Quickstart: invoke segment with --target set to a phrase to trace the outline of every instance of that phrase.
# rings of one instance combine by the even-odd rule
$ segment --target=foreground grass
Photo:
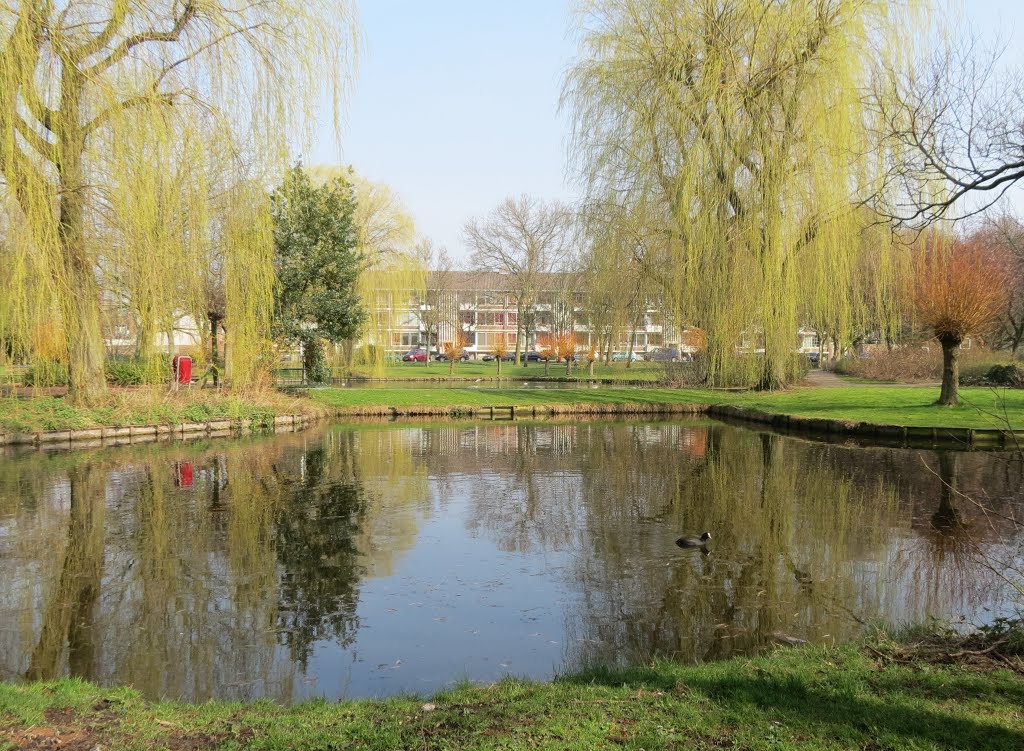
[[[111,390],[105,402],[91,407],[77,407],[58,397],[0,397],[0,432],[24,433],[53,430],[78,429],[108,426],[175,424],[223,419],[247,419],[262,423],[272,422],[274,415],[323,411],[309,400],[299,399],[274,391],[259,391],[238,395],[208,390],[169,392],[164,388]]]
[[[74,679],[20,686],[0,684],[0,748],[101,748],[111,751],[138,749],[565,749],[859,749],[1024,749],[1024,677],[1007,667],[888,658],[884,649],[847,646],[840,648],[800,648],[753,659],[739,658],[698,667],[662,662],[623,671],[598,671],[545,684],[509,680],[484,688],[463,687],[425,700],[410,697],[337,703],[317,701],[286,709],[267,702],[187,704],[147,701],[131,689],[103,689]]]
[[[309,392],[309,398],[339,414],[376,406],[449,408],[454,412],[471,408],[504,405],[528,406],[615,405],[729,404],[774,412],[803,416],[921,427],[1024,428],[1024,391],[981,388],[961,388],[961,406],[954,408],[934,406],[939,389],[872,386],[852,386],[845,388],[797,388],[783,392],[736,392],[690,389],[612,387],[596,389],[579,388],[557,389],[530,388],[498,389],[484,387],[463,388],[317,389]]]

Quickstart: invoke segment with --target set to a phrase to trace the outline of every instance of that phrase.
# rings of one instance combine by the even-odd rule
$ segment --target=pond
[[[86,452],[6,454],[0,461],[0,677],[9,681],[74,674],[105,685],[132,684],[150,697],[300,700],[311,696],[356,697],[412,692],[427,695],[461,680],[489,682],[508,674],[541,679],[591,666],[625,664],[663,655],[690,662],[757,652],[797,638],[826,644],[854,638],[871,622],[918,623],[932,616],[983,623],[1012,612],[1014,601],[1001,574],[1020,563],[1021,535],[1009,518],[1021,516],[1022,465],[1013,455],[857,448],[822,444],[706,421],[659,422],[479,423],[325,426],[301,433],[233,440],[140,446]],[[712,531],[708,552],[680,550],[675,539]]]

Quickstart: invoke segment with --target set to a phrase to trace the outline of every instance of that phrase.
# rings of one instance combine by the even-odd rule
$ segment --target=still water
[[[1000,574],[1020,559],[1021,536],[1009,517],[1021,518],[1022,465],[1010,455],[854,448],[810,442],[709,422],[668,422],[332,426],[281,436],[56,454],[38,452],[0,456],[0,680],[76,675],[104,684],[132,684],[149,696],[188,699],[269,697],[285,703],[311,696],[345,697],[433,692],[460,680],[493,681],[507,674],[543,678],[597,664],[626,664],[660,654],[695,662],[754,652],[791,638],[830,643],[855,637],[869,622],[917,623],[931,616],[982,623],[1012,612],[1013,600]],[[714,535],[707,554],[676,548],[675,537],[708,530]]]

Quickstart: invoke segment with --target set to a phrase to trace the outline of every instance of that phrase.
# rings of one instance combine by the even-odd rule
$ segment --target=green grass
[[[162,388],[125,391],[112,390],[104,403],[89,407],[72,405],[62,398],[48,397],[0,397],[0,432],[22,433],[113,426],[171,424],[227,419],[246,419],[264,423],[270,422],[276,414],[290,414],[319,409],[307,400],[301,400],[275,392],[262,392],[240,396],[210,391],[167,392]]]
[[[681,390],[662,388],[610,387],[596,389],[582,388],[550,389],[525,387],[500,389],[484,387],[446,388],[432,388],[314,389],[307,393],[314,402],[335,408],[376,406],[471,407],[502,405],[531,406],[535,405],[612,404],[682,404],[709,403],[713,392],[698,390]]]
[[[998,389],[975,387],[960,389],[960,405],[952,408],[934,405],[939,393],[939,387],[850,386],[831,388],[799,388],[777,393],[746,392],[728,395],[728,403],[769,411],[801,416],[920,427],[979,428],[1024,428],[1024,390]]]
[[[311,399],[340,413],[376,406],[404,408],[418,407],[463,409],[502,405],[526,406],[708,404],[728,404],[800,416],[923,427],[1024,428],[1024,390],[996,390],[979,387],[961,389],[961,405],[953,408],[935,406],[939,388],[921,387],[852,386],[841,388],[797,388],[782,392],[735,392],[689,389],[612,387],[597,389],[494,389],[480,388],[317,389],[308,393]]]
[[[939,389],[874,386],[851,386],[843,388],[799,388],[773,393],[619,386],[599,388],[546,389],[529,387],[502,389],[488,388],[485,381],[482,387],[365,389],[353,388],[310,390],[307,399],[298,399],[271,392],[241,396],[212,392],[166,393],[161,389],[112,392],[106,403],[92,407],[76,407],[57,397],[0,398],[0,432],[29,432],[111,426],[165,424],[235,418],[265,421],[278,414],[327,410],[343,416],[376,407],[448,409],[454,414],[482,407],[506,405],[567,408],[578,405],[635,407],[637,412],[656,405],[730,404],[793,415],[922,427],[1024,428],[1024,390],[997,390],[979,387],[961,389],[962,405],[953,409],[933,405]]]
[[[425,700],[413,697],[334,703],[314,701],[287,709],[263,701],[247,704],[212,702],[199,705],[147,701],[129,688],[103,689],[74,679],[24,685],[0,685],[0,748],[49,747],[99,748],[109,751],[152,749],[566,749],[823,749],[1024,749],[1024,677],[1005,668],[886,658],[883,652],[850,645],[839,648],[798,648],[751,659],[741,657],[706,665],[690,666],[661,662],[624,670],[599,670],[547,683],[506,680],[488,687],[464,686]]]
[[[430,362],[426,365],[419,363],[394,363],[386,366],[383,378],[409,380],[424,378],[436,379],[445,378],[497,378],[497,362],[472,361],[455,363],[454,372],[449,376],[449,363]],[[575,380],[589,380],[594,379],[624,381],[640,381],[655,382],[663,377],[665,370],[663,363],[639,361],[627,368],[625,362],[617,362],[606,366],[595,364],[594,375],[590,377],[587,364],[573,366],[571,378]],[[533,362],[526,367],[503,361],[501,377],[505,379],[544,379],[544,364]],[[548,378],[563,380],[566,376],[565,364],[550,363]],[[356,373],[369,378],[370,373]]]

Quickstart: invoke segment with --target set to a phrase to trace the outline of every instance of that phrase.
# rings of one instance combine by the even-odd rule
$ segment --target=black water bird
[[[711,533],[706,531],[698,538],[683,537],[676,540],[676,545],[682,548],[706,548],[707,541],[711,539]]]

